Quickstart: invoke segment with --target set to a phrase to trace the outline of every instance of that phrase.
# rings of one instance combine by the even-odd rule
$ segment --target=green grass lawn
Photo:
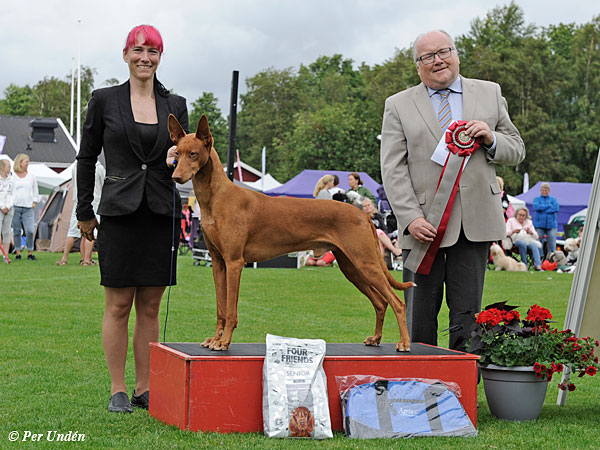
[[[597,433],[600,423],[600,376],[579,379],[576,391],[569,394],[567,406],[556,406],[557,381],[550,384],[540,420],[529,423],[511,423],[491,418],[481,384],[479,388],[478,438],[428,438],[364,441],[348,440],[339,432],[330,441],[268,440],[259,433],[239,434],[194,433],[163,424],[139,409],[129,415],[118,415],[107,412],[110,384],[101,344],[101,324],[104,300],[97,267],[82,267],[77,264],[79,255],[72,254],[66,267],[55,266],[58,254],[38,253],[38,262],[18,261],[0,266],[0,448],[20,448],[28,444],[8,441],[10,431],[44,433],[43,441],[30,446],[62,449],[65,445],[92,448],[313,448],[430,448],[599,448]],[[266,333],[303,338],[322,338],[329,342],[360,342],[374,331],[374,311],[367,298],[363,296],[335,268],[245,269],[242,278],[239,308],[240,324],[234,335],[234,342],[264,342]],[[179,258],[178,285],[171,290],[166,341],[197,342],[214,333],[216,309],[211,269],[192,265],[191,255]],[[518,310],[524,314],[530,304],[537,303],[551,310],[559,327],[563,325],[573,275],[543,272],[531,273],[490,272],[487,276],[483,304],[504,300],[523,306]],[[66,433],[71,431],[85,434],[85,441],[72,444],[45,441],[45,433],[50,430]],[[399,332],[391,311],[386,319],[383,336],[384,342],[397,342]],[[134,385],[133,356],[130,350],[126,375],[130,391]],[[440,315],[440,331],[447,327],[447,312],[445,308]],[[161,315],[161,341],[167,302],[165,294]],[[440,346],[447,346],[448,336],[440,333]]]

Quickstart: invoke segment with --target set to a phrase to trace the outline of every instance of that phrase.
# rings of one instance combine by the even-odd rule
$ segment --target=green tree
[[[11,84],[4,91],[5,98],[0,101],[0,113],[7,115],[43,117],[58,117],[68,126],[70,119],[71,85],[71,75],[70,73],[62,80],[55,77],[46,77],[32,87],[28,85],[21,87]],[[82,120],[85,116],[85,113],[94,82],[95,69],[82,66],[81,73],[81,102]]]
[[[0,101],[0,113],[6,115],[27,116],[35,107],[35,99],[32,88],[27,85],[20,87],[12,83],[5,89],[4,94],[5,98]]]
[[[214,146],[218,153],[222,162],[226,162],[228,146],[228,123],[223,117],[220,109],[218,106],[218,100],[213,93],[203,92],[201,96],[191,103],[192,109],[189,115],[190,132],[195,132],[198,122],[203,114],[207,117],[212,135],[214,140]]]
[[[240,96],[240,112],[238,116],[237,139],[237,146],[240,151],[240,155],[243,160],[254,167],[260,167],[263,146],[267,148],[267,168],[270,173],[278,173],[281,178],[283,174],[276,168],[288,157],[284,155],[275,155],[274,150],[275,142],[279,142],[287,131],[292,129],[294,121],[294,114],[304,109],[304,102],[310,98],[301,95],[295,72],[290,68],[281,70],[267,69],[246,80],[247,92]],[[285,179],[290,178],[287,173]]]

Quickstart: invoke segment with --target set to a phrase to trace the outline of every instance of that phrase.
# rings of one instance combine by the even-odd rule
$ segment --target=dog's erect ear
[[[196,133],[196,137],[203,142],[208,149],[212,148],[213,140],[210,131],[207,117],[203,114],[198,123]]]
[[[168,120],[168,127],[170,135],[171,140],[176,144],[177,144],[179,140],[185,136],[186,134],[184,130],[174,115],[170,113]]]

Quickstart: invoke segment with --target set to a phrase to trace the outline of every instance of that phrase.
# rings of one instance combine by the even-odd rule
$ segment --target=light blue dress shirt
[[[463,107],[462,102],[462,82],[459,75],[452,84],[447,88],[451,91],[448,99],[452,113],[452,120],[457,121],[462,120]],[[437,90],[427,87],[427,89],[433,108],[434,112],[438,112],[441,101],[441,96]],[[487,147],[482,145],[488,154],[490,160],[495,156],[496,144],[496,136],[492,129],[494,137],[494,141],[491,147]]]

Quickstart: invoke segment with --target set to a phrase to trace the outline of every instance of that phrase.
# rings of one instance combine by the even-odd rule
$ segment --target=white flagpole
[[[77,96],[77,137],[76,141],[77,145],[77,150],[79,153],[80,141],[80,134],[81,126],[80,128],[81,110],[81,72],[80,49],[81,48],[80,41],[80,33],[81,27],[80,29],[81,20],[78,20],[78,63],[77,61],[78,67]]]
[[[263,146],[262,153],[262,159],[261,157],[262,163],[262,176],[261,180],[262,180],[261,186],[261,190],[264,192],[265,188],[264,184],[265,182],[266,168],[266,148],[267,147]]]
[[[75,62],[73,57],[72,60],[72,66],[71,87],[71,92],[70,113],[70,135],[73,136],[74,116],[74,68]]]

